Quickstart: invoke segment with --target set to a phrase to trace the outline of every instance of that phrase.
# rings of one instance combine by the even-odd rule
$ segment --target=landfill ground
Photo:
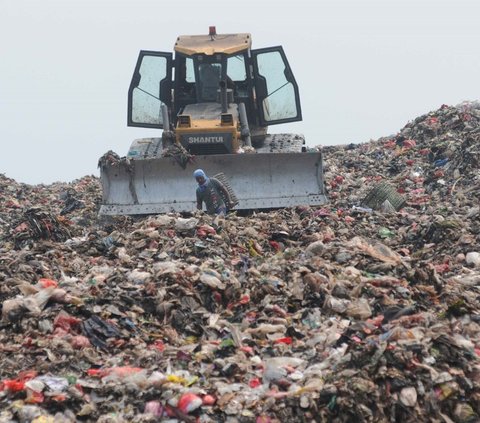
[[[443,106],[410,122],[395,135],[360,144],[323,147],[329,203],[321,207],[299,207],[241,216],[234,212],[219,220],[203,213],[132,217],[97,218],[101,189],[98,177],[88,176],[70,183],[29,186],[0,175],[0,422],[339,422],[426,422],[480,423],[480,103],[472,102],[454,106]],[[379,183],[392,188],[383,199],[369,194]]]

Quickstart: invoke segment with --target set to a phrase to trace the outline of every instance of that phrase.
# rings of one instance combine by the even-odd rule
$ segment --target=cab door
[[[157,52],[149,51],[140,51],[135,70],[130,85],[128,95],[128,126],[152,128],[163,128],[163,122],[161,110],[161,105],[166,104],[170,110],[171,102],[172,70],[172,53]]]
[[[266,126],[302,120],[300,100],[298,87],[282,47],[278,46],[269,48],[258,49],[250,51],[252,56],[257,107],[260,113],[260,126]]]

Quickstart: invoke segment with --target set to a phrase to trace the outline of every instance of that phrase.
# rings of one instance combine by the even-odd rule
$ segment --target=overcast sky
[[[151,1],[142,0],[0,0],[0,172],[20,182],[35,183],[68,182],[89,174],[98,175],[97,160],[105,152],[111,149],[124,156],[134,138],[159,136],[160,131],[126,127],[127,91],[139,50],[171,51],[177,35],[207,33],[209,25],[216,25],[218,33],[250,32],[254,48],[282,45],[298,82],[302,102],[303,122],[280,127],[271,126],[271,132],[296,132],[305,134],[309,146],[363,142],[396,133],[409,121],[444,104],[454,105],[466,100],[480,100],[480,2],[476,0],[245,0],[238,1],[218,0]]]

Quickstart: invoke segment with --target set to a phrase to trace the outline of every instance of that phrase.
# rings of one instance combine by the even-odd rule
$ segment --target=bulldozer
[[[128,92],[128,126],[164,129],[160,137],[134,140],[126,156],[122,158],[110,151],[101,158],[99,164],[103,196],[100,215],[127,215],[193,211],[196,207],[194,170],[201,167],[208,175],[223,174],[226,184],[236,199],[236,210],[272,209],[302,205],[320,205],[326,202],[321,150],[307,148],[302,134],[268,134],[268,127],[302,120],[299,89],[282,46],[252,50],[252,39],[249,33],[217,34],[215,27],[210,27],[208,34],[179,36],[174,44],[174,52],[140,51]]]

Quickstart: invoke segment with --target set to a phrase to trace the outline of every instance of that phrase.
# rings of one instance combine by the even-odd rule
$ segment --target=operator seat
[[[220,66],[213,64],[203,64],[200,68],[200,88],[201,97],[202,101],[216,101],[217,97],[217,91],[219,87],[221,68]]]

